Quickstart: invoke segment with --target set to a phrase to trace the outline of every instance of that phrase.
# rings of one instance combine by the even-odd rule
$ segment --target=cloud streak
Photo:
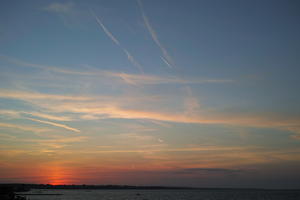
[[[75,120],[71,117],[65,116],[59,116],[53,115],[37,112],[19,112],[23,114],[23,113],[29,115],[37,117],[51,120],[60,121],[71,121]]]
[[[143,73],[143,69],[141,65],[139,63],[126,48],[123,47],[119,41],[106,27],[102,22],[98,16],[91,10],[90,11],[90,12],[95,19],[98,24],[108,37],[118,46],[119,46],[126,55],[128,59],[139,71]]]
[[[145,85],[164,84],[195,84],[214,83],[231,83],[235,81],[228,79],[190,79],[188,80],[179,78],[172,76],[159,76],[142,74],[142,75],[137,74],[119,73],[114,73],[110,76],[119,77],[125,81],[126,83],[136,85]]]
[[[171,171],[171,173],[178,174],[193,174],[193,175],[205,173],[210,173],[231,174],[240,173],[245,172],[245,170],[237,169],[217,168],[184,168],[186,169],[182,169]]]
[[[238,151],[243,151],[246,149],[250,150],[248,149],[250,148],[242,147],[229,147],[211,146],[195,147],[187,148],[189,147],[181,148],[158,148],[157,146],[153,146],[156,148],[138,149],[126,149],[128,150],[122,149],[117,150],[113,149],[109,149],[105,150],[102,149],[98,150],[94,150],[90,152],[97,153],[147,153],[152,152],[150,153],[161,152],[171,152],[169,153],[176,152],[199,152],[204,151],[202,152],[217,151],[223,151],[227,152]]]
[[[51,129],[47,129],[38,127],[23,125],[22,125],[7,123],[0,123],[0,128],[4,128],[17,129],[25,131],[33,132],[37,132],[37,133],[41,132],[45,132],[50,130]]]
[[[68,14],[73,11],[74,5],[72,2],[61,3],[55,2],[53,3],[52,3],[45,7],[44,9],[48,11],[57,13]]]
[[[90,11],[92,15],[93,15],[97,22],[106,34],[116,45],[121,46],[119,41],[115,38],[111,32],[107,29],[99,18],[99,16],[98,18],[92,10]]]
[[[164,56],[160,58],[167,64],[167,66],[171,68],[175,68],[175,63],[172,58],[169,54],[165,47],[163,46],[159,40],[156,32],[153,27],[152,27],[146,14],[143,8],[143,4],[142,4],[141,0],[137,0],[139,6],[141,11],[143,20],[145,25],[151,36],[151,37],[155,43],[159,48]]]
[[[34,92],[16,91],[14,90],[0,89],[0,98],[10,98],[15,99],[32,100],[36,99],[37,100],[47,100],[45,99],[51,100],[68,101],[66,100],[77,101],[75,100],[82,101],[91,100],[91,98],[89,97],[79,96],[61,95],[53,94],[49,94]]]
[[[0,59],[5,60],[11,63],[16,64],[20,66],[30,67],[42,70],[49,71],[56,73],[77,76],[99,76],[118,79],[121,80],[130,85],[144,85],[167,84],[190,84],[221,83],[232,83],[236,81],[229,79],[198,79],[200,78],[195,79],[191,78],[187,79],[184,79],[173,76],[162,76],[147,74],[137,74],[120,72],[104,70],[95,69],[94,67],[92,71],[79,71],[66,69],[58,66],[53,66],[31,63],[15,58],[9,57],[4,55],[0,55]],[[135,62],[129,52],[125,51],[128,58]]]
[[[159,105],[155,106],[151,101],[153,96],[141,100],[136,97],[130,98],[127,96],[92,96],[49,94],[35,92],[17,91],[4,89],[0,89],[0,98],[18,99],[39,107],[47,110],[44,110],[49,113],[59,113],[68,112],[74,114],[75,118],[63,119],[53,116],[40,115],[32,112],[27,114],[51,120],[66,121],[82,119],[86,120],[93,119],[113,118],[132,119],[142,119],[180,123],[217,124],[240,126],[274,128],[295,133],[294,139],[299,138],[300,128],[299,126],[300,122],[299,118],[289,118],[259,114],[249,115],[236,113],[208,112],[199,107],[197,100],[190,91],[185,99],[183,110],[176,108],[178,111],[167,112],[161,111]],[[97,70],[86,72],[67,70],[61,68],[29,63],[12,58],[1,56],[1,58],[19,65],[23,65],[36,68],[43,70],[51,70],[57,73],[67,74],[79,76],[100,76],[114,78],[132,85],[150,84],[181,84],[220,83],[229,83],[234,82],[231,80],[217,80],[219,79],[195,80],[191,79],[187,80],[169,76],[160,76],[141,74],[132,74],[101,70]],[[144,105],[150,101],[154,108],[145,110],[137,107],[133,110],[132,106],[141,102],[142,100]],[[17,113],[10,113],[11,116]]]
[[[141,100],[143,103],[151,102],[152,98],[144,98],[140,99],[136,97],[130,97],[98,96],[71,96],[55,95],[25,92],[7,92],[0,92],[2,98],[11,98],[26,101],[39,108],[52,113],[64,113],[66,112],[76,114],[78,119],[82,116],[93,116],[93,120],[99,117],[99,119],[108,118],[135,119],[144,119],[180,123],[214,124],[251,127],[274,128],[292,132],[299,135],[299,129],[300,119],[296,117],[285,118],[287,116],[255,114],[249,115],[236,113],[208,112],[200,108],[197,101],[193,96],[190,95],[183,106],[184,110],[179,112],[180,111],[165,112],[160,110],[159,106],[150,110],[135,108],[129,108],[127,107],[134,104],[137,105]],[[15,115],[16,113],[12,112],[8,112],[8,114]],[[72,131],[78,132],[78,130],[71,128]],[[46,98],[49,101],[45,101]],[[198,109],[194,111],[196,107]],[[67,125],[65,128],[68,129]],[[64,126],[58,125],[60,127]]]
[[[26,61],[0,54],[0,58],[1,60],[5,60],[11,63],[15,64],[19,66],[22,66],[34,68],[42,70],[55,72],[58,73],[73,75],[90,75],[94,74],[92,72],[80,71],[71,70],[56,66],[46,65],[38,64],[27,62]]]
[[[75,128],[70,127],[66,125],[52,122],[48,121],[41,120],[27,117],[26,119],[37,122],[46,124],[58,127],[63,128],[67,130],[69,130],[75,132],[79,132],[81,131]]]

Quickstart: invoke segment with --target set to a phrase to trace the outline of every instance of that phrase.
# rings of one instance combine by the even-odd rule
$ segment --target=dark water
[[[245,190],[54,190],[50,189],[46,190],[40,190],[34,189],[27,193],[41,194],[39,195],[28,195],[26,199],[35,200],[300,200],[300,191],[287,191],[277,190],[267,191]],[[44,194],[63,194],[61,195],[42,195]]]

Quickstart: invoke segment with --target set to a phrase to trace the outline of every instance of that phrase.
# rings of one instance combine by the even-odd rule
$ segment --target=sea
[[[133,189],[127,190],[116,190],[118,189],[110,190],[88,190],[84,189],[74,190],[70,189],[66,190],[60,189],[59,190],[53,189],[33,189],[26,193],[22,193],[22,196],[24,196],[29,200],[300,200],[300,190],[248,190],[232,189],[228,190],[210,189],[186,189],[174,190],[176,189],[168,190],[167,189],[161,190],[140,190],[142,189],[134,190]]]

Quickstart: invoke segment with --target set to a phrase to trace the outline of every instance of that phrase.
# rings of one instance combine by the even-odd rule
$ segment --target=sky
[[[74,1],[1,0],[0,8],[0,183],[96,184],[162,185],[175,186],[216,187],[295,188],[300,188],[300,95],[299,91],[300,57],[300,3],[295,0],[180,0],[102,0]]]

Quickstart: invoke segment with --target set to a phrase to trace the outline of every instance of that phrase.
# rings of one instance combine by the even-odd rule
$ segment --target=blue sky
[[[0,132],[1,164],[0,182],[33,182],[59,184],[65,183],[170,185],[203,186],[213,186],[294,188],[299,187],[299,162],[300,140],[299,79],[300,50],[299,3],[295,1],[220,1],[151,1],[118,0],[112,1],[1,1],[0,12]],[[27,163],[35,163],[34,168]]]

